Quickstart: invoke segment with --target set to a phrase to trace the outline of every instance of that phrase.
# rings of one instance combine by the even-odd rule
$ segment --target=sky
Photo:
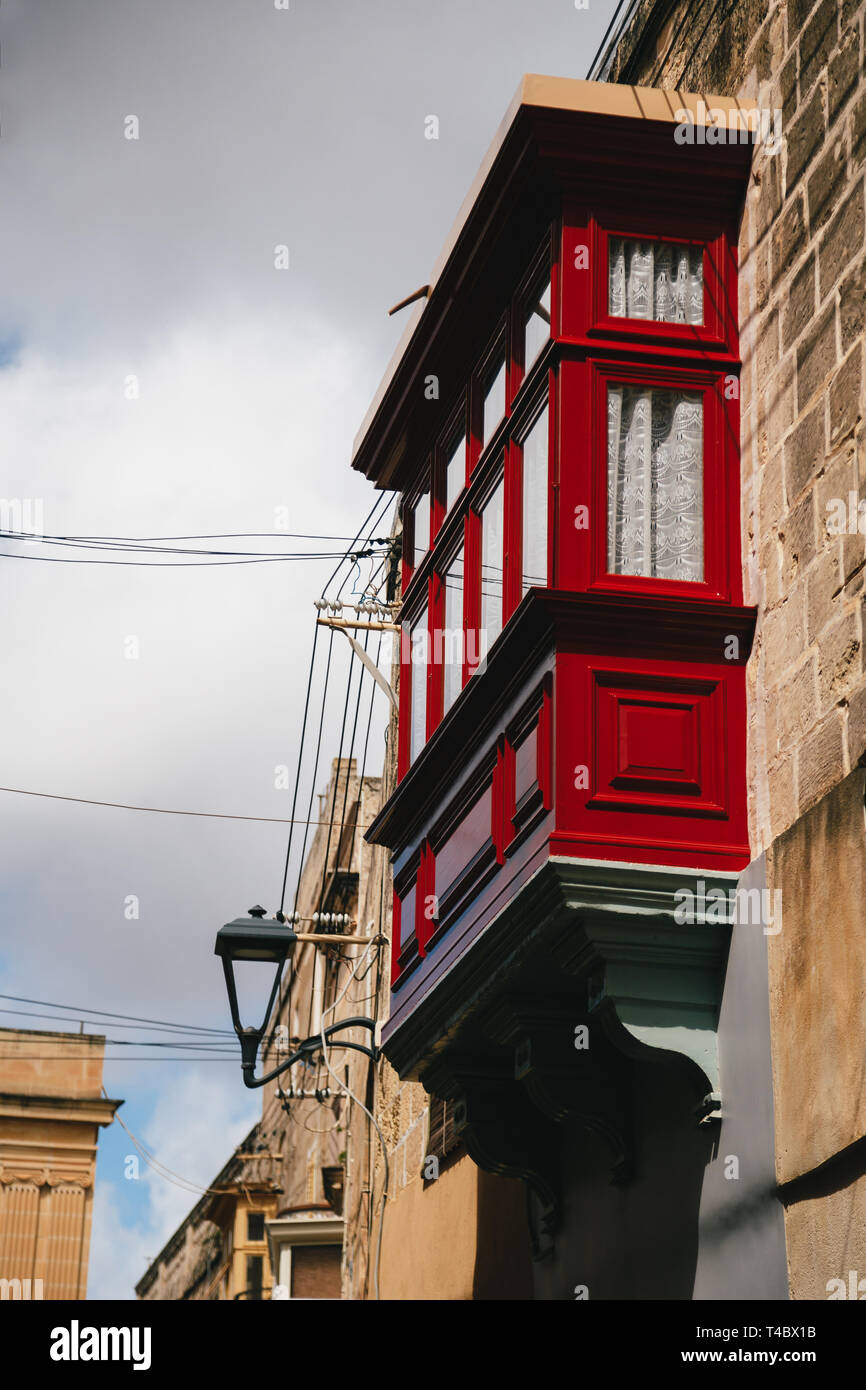
[[[20,503],[21,528],[56,535],[145,537],[282,531],[352,538],[377,497],[350,467],[352,441],[406,320],[386,310],[424,282],[524,71],[584,78],[612,13],[613,0],[473,0],[354,0],[124,0],[5,0],[0,15],[4,78],[0,133],[0,451],[3,501]],[[296,767],[316,598],[334,565],[312,560],[192,569],[45,563],[22,555],[74,556],[76,552],[0,539],[5,677],[0,684],[3,787],[130,804],[286,819]],[[222,974],[212,949],[216,929],[257,902],[277,907],[287,832],[282,824],[149,814],[1,792],[0,991],[9,1010],[44,1010],[39,1018],[0,1012],[0,1026],[63,1029],[46,1014],[104,1011],[219,1028],[229,1024]],[[244,1091],[235,1061],[131,1060],[137,1048],[108,1045],[104,1082],[127,1126],[183,1183],[170,1183],[143,1164],[130,1178],[132,1142],[117,1124],[101,1132],[88,1297],[128,1298],[154,1256],[260,1114],[260,1095]],[[285,536],[200,543],[231,549],[345,549],[345,543],[301,542]],[[327,709],[323,760],[336,756],[349,648]],[[368,771],[381,771],[385,707],[377,694]],[[439,139],[424,138],[428,115],[438,116]],[[137,1037],[105,1021],[108,1038]]]

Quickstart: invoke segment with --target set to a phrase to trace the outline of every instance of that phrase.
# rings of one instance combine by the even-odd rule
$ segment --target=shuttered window
[[[464,1145],[454,1129],[454,1104],[431,1096],[429,1110],[429,1131],[427,1147],[427,1157],[434,1157],[438,1160],[440,1171],[443,1165],[449,1161],[453,1161],[465,1152]]]

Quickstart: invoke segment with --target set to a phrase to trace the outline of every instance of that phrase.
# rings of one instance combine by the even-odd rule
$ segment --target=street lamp
[[[301,1059],[310,1056],[341,1030],[362,1026],[375,1034],[375,1020],[363,1017],[343,1019],[302,1042],[294,1053],[266,1075],[258,1078],[254,1076],[257,1054],[277,995],[284,963],[292,954],[298,942],[313,942],[317,945],[332,945],[336,942],[357,941],[358,937],[297,933],[283,921],[265,918],[265,909],[257,905],[249,910],[249,916],[227,923],[218,931],[214,950],[222,959],[233,1027],[240,1041],[244,1084],[251,1089],[266,1084]],[[234,962],[255,962],[274,965],[275,973],[262,1023],[258,1028],[241,1025],[234,972]],[[360,1051],[375,1061],[378,1057],[378,1048],[342,1040],[338,1046]]]

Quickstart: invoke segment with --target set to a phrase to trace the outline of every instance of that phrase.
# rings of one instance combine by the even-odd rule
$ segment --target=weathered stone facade
[[[109,1125],[120,1102],[103,1097],[102,1076],[105,1037],[91,1035],[4,1029],[0,1031],[3,1076],[0,1085],[0,1298],[82,1299],[86,1292],[95,1171],[99,1127]]]
[[[782,890],[783,929],[768,936],[778,1178],[785,1203],[791,1297],[827,1298],[829,1281],[866,1265],[862,1057],[866,1039],[866,956],[861,920],[864,861],[863,775],[857,770],[866,750],[866,679],[863,655],[864,536],[857,517],[866,479],[862,401],[866,295],[864,7],[849,0],[782,0],[778,3],[656,3],[646,0],[606,64],[607,80],[753,98],[770,113],[781,111],[781,147],[757,145],[740,238],[742,513],[746,601],[758,605],[758,629],[749,671],[750,830],[753,855],[768,851],[770,888]]]

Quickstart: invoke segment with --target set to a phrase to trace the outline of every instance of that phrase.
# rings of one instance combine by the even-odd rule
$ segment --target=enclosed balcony
[[[664,1053],[689,1076],[699,1119],[718,1103],[714,1028],[728,939],[727,915],[712,923],[679,910],[687,895],[729,890],[747,863],[745,674],[756,614],[742,605],[739,517],[739,368],[736,243],[751,147],[732,102],[715,111],[691,96],[529,76],[522,84],[356,443],[354,465],[377,483],[402,492],[403,545],[398,786],[367,835],[392,850],[395,887],[391,1009],[383,1047],[398,1070],[459,1104],[479,1162],[505,1173],[533,1167],[519,1157],[528,1107],[541,1107],[549,1122],[579,1112],[610,1135],[618,1173],[628,1170],[628,1110],[622,1058]],[[591,1065],[575,1063],[574,1030],[590,1024],[600,1040]],[[484,1111],[493,1097],[513,1141],[484,1141]],[[728,139],[708,142],[701,120],[722,118]]]

